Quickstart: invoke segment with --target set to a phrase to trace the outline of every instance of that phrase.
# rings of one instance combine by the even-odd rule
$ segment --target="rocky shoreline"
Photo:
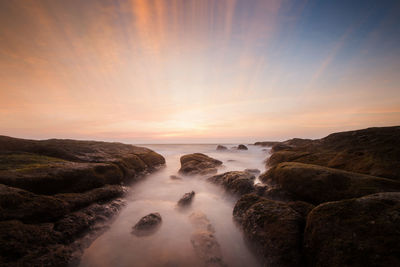
[[[0,136],[0,245],[0,261],[2,266],[60,266],[77,265],[83,251],[96,237],[107,229],[108,224],[124,205],[123,197],[127,190],[124,186],[136,181],[165,164],[164,158],[150,149],[117,143],[88,141],[60,140],[55,139],[40,141],[29,140]]]

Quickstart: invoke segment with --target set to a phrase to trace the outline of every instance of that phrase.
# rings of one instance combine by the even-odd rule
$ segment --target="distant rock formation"
[[[240,150],[248,150],[248,149],[245,145],[241,144],[239,145],[238,145],[237,149]]]
[[[221,150],[219,151],[223,150],[227,150],[228,148],[227,147],[222,145],[218,145],[216,149],[217,150]]]

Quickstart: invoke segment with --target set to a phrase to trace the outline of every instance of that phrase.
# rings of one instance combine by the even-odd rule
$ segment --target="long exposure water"
[[[218,173],[249,168],[256,168],[264,172],[264,161],[269,152],[260,147],[249,145],[247,151],[234,150],[222,151],[217,151],[215,145],[145,145],[166,157],[166,167],[148,176],[143,180],[133,185],[127,197],[127,204],[105,233],[94,241],[85,251],[80,266],[85,267],[94,266],[98,267],[107,266],[119,267],[126,266],[205,266],[196,255],[190,241],[190,237],[193,232],[193,227],[189,221],[188,217],[192,212],[200,211],[205,214],[215,229],[215,237],[220,245],[224,262],[229,266],[260,266],[254,256],[248,249],[243,239],[242,233],[232,220],[232,213],[237,197],[225,193],[223,189],[204,180],[210,176],[182,176],[177,173],[180,167],[180,157],[185,154],[200,152],[224,162]],[[162,224],[158,231],[149,236],[138,237],[131,234],[132,227],[136,224],[141,217],[157,211],[162,217]],[[176,204],[183,194],[192,191],[197,192],[189,209],[184,211],[177,209]],[[172,180],[169,175],[180,175],[183,180]],[[228,149],[234,145],[227,145]]]

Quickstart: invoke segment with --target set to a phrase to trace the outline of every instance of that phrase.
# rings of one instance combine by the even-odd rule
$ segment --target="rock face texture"
[[[157,231],[161,225],[162,221],[162,216],[158,213],[150,213],[139,220],[132,229],[132,234],[136,235],[137,236],[145,236],[150,235]]]
[[[394,180],[367,175],[314,165],[294,162],[287,162],[276,165],[264,174],[260,176],[260,180],[269,184],[276,184],[282,189],[290,193],[295,199],[317,204],[325,202],[351,198],[363,196],[380,192],[400,191],[400,182]]]
[[[253,194],[249,194],[243,196],[236,204],[233,212],[234,218],[241,226],[244,232],[245,237],[252,245],[253,249],[257,255],[261,257],[266,266],[302,266],[302,254],[301,250],[302,238],[302,233],[304,225],[304,217],[285,203],[271,200]]]
[[[395,193],[380,193],[359,198],[334,202],[330,202],[320,205],[311,211],[308,218],[304,236],[304,245],[308,266],[400,266],[400,192]]]
[[[254,185],[254,181],[255,177],[252,173],[237,171],[227,172],[222,174],[213,176],[207,179],[207,181],[215,184],[223,186],[226,191],[234,194],[241,195],[253,192],[255,190]]]
[[[140,179],[146,173],[154,170],[166,162],[162,156],[148,149],[125,144],[88,141],[60,140],[55,139],[40,141],[29,140],[0,136],[0,225],[0,244],[0,261],[8,266],[18,265],[59,266],[76,265],[79,260],[80,254],[96,235],[104,231],[108,221],[120,210],[124,203],[120,198],[124,195],[124,188],[120,185]]]
[[[298,139],[292,139],[276,145],[272,148],[273,152],[268,161],[268,166],[274,166],[282,162],[298,162],[322,166],[375,176],[393,179],[400,180],[400,126],[392,127],[370,128],[361,130],[345,132],[335,133],[321,139],[316,140]]]
[[[215,173],[217,172],[217,168],[221,165],[222,165],[222,162],[216,159],[214,159],[204,154],[200,153],[193,153],[195,154],[191,154],[185,155],[180,158],[181,166],[179,172],[183,174],[189,175],[193,175],[198,174],[203,175]]]

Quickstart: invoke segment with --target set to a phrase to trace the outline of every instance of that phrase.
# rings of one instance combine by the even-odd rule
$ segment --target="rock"
[[[278,186],[269,186],[266,191],[265,190],[262,196],[268,199],[278,201],[287,202],[294,201],[295,199],[295,198],[292,194]]]
[[[175,180],[182,180],[182,177],[174,175],[170,175],[170,179]]]
[[[83,249],[90,244],[98,234],[106,228],[108,223],[113,216],[118,213],[124,202],[119,198],[123,196],[126,190],[120,185],[130,183],[139,179],[145,174],[154,170],[165,163],[164,158],[150,149],[117,143],[113,143],[89,141],[59,140],[55,139],[40,141],[29,140],[0,136],[0,224],[5,227],[0,229],[0,262],[8,266],[60,266],[77,265]]]
[[[227,172],[222,174],[213,176],[207,179],[207,181],[224,187],[224,189],[231,193],[241,195],[249,193],[254,191],[254,182],[255,176],[249,173],[240,171],[233,171]]]
[[[195,196],[195,192],[193,191],[192,191],[188,193],[185,193],[182,197],[178,202],[178,206],[180,207],[184,207],[190,205],[192,201],[194,196]]]
[[[269,186],[265,184],[258,183],[254,185],[255,191],[256,194],[260,196],[263,196],[266,191],[268,190]]]
[[[309,213],[315,208],[315,206],[309,203],[302,201],[290,201],[292,202],[287,202],[286,204],[301,215],[304,218],[306,218]]]
[[[183,174],[191,175],[198,174],[203,175],[215,173],[217,172],[217,167],[219,167],[223,163],[220,161],[212,158],[204,154],[200,153],[193,153],[195,154],[191,154],[185,155],[180,158],[181,166],[179,172]]]
[[[400,181],[400,126],[393,127],[378,127],[354,131],[335,133],[321,139],[316,140],[300,139],[294,139],[286,141],[273,147],[273,153],[266,163],[270,166],[274,166],[282,162],[289,162],[293,161],[302,163],[318,165],[333,168],[364,174],[392,179]]]
[[[161,225],[162,219],[160,214],[158,213],[150,213],[139,220],[132,229],[132,234],[136,235],[137,236],[145,236],[150,235],[157,231]]]
[[[352,198],[380,192],[400,191],[400,182],[388,179],[361,174],[314,165],[294,162],[286,162],[278,165],[270,169],[264,174],[259,177],[261,181],[271,184],[277,184],[283,190],[291,194],[295,199],[305,201],[314,204],[318,204],[324,202]]]
[[[237,149],[240,150],[248,150],[248,149],[245,145],[241,144],[239,145],[238,145]]]
[[[190,215],[189,219],[195,229],[190,238],[191,243],[196,254],[199,259],[203,262],[204,266],[226,266],[223,260],[220,246],[214,234],[215,230],[206,216],[203,212],[195,212]]]
[[[308,216],[307,223],[304,235],[304,249],[308,266],[400,266],[400,192],[393,193],[380,193],[359,198],[325,203],[314,208]]]
[[[258,175],[262,172],[258,169],[245,169],[244,171],[254,175]]]
[[[222,145],[218,145],[216,149],[217,150],[227,150],[227,147]]]
[[[301,215],[286,204],[282,202],[274,201],[252,194],[242,196],[236,204],[233,212],[235,220],[241,225],[246,239],[250,244],[254,252],[261,257],[265,266],[302,266],[302,255],[301,248],[304,219]]]
[[[254,145],[266,147],[271,147],[280,143],[281,142],[275,141],[265,141],[261,142],[255,142]]]

